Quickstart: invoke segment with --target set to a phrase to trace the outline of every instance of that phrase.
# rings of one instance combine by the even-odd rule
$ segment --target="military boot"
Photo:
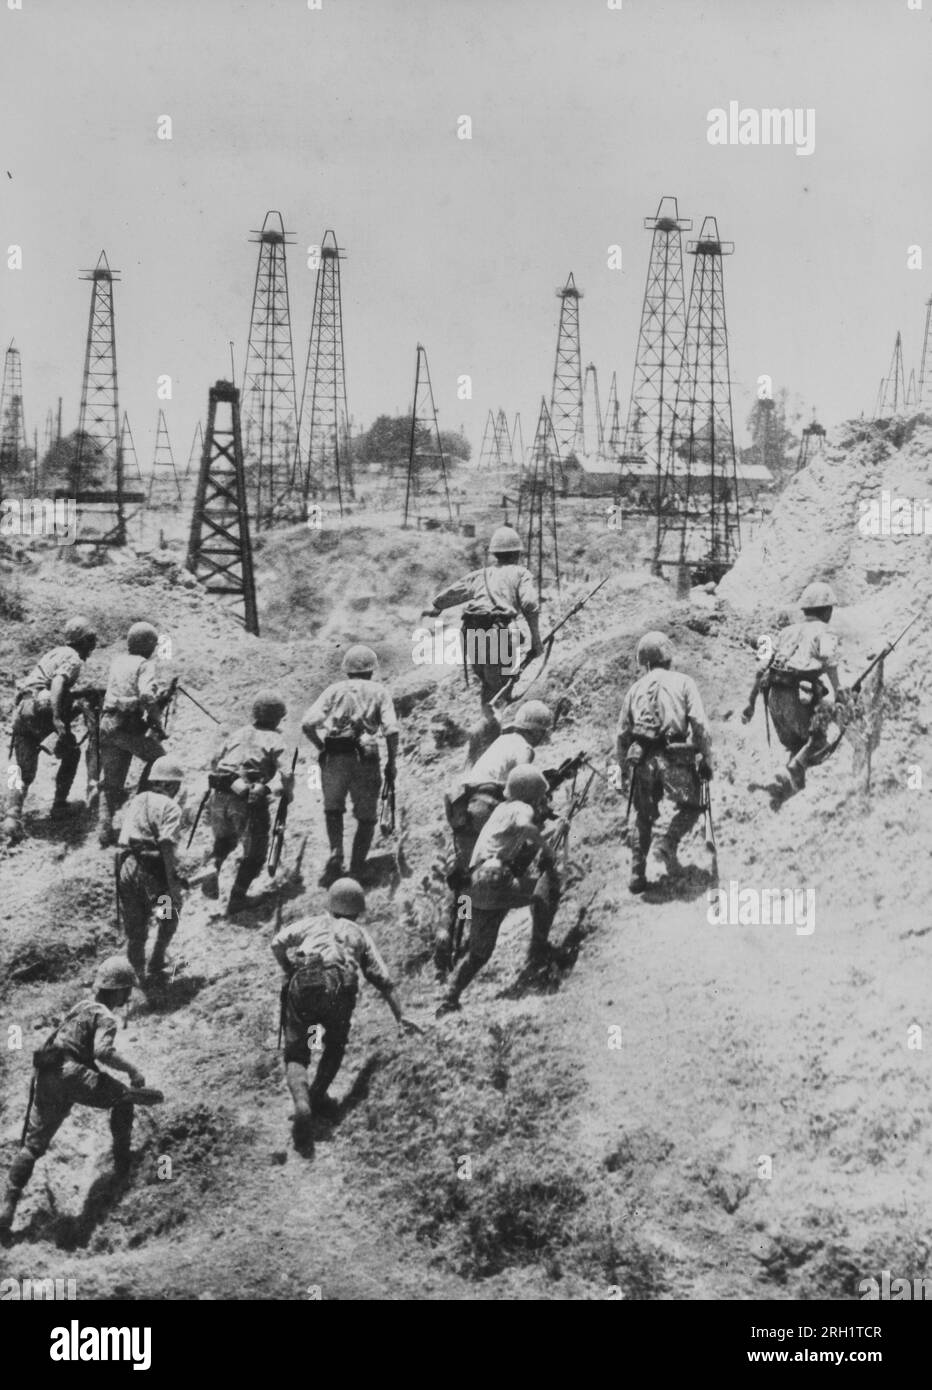
[[[359,882],[364,872],[368,853],[372,843],[376,826],[376,822],[362,821],[358,823],[353,842],[349,874]]]
[[[0,1206],[0,1240],[5,1241],[9,1235],[15,1215],[16,1210],[24,1189],[31,1176],[36,1160],[28,1150],[20,1150],[10,1168],[2,1206]]]
[[[320,887],[328,887],[344,874],[344,861],[343,840],[344,818],[341,812],[326,812],[325,818],[330,854],[318,883]]]
[[[134,1116],[134,1108],[132,1104],[118,1104],[110,1110],[110,1126],[112,1138],[112,1149],[115,1171],[119,1176],[123,1176],[129,1171],[131,1155],[131,1139]]]

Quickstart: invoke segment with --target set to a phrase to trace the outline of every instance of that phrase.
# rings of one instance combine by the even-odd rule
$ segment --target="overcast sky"
[[[236,342],[238,380],[244,360],[257,248],[248,240],[268,209],[280,209],[297,240],[288,254],[296,359],[303,374],[315,283],[303,250],[333,227],[348,256],[342,267],[348,399],[357,424],[408,407],[418,339],[427,346],[442,427],[465,429],[477,449],[488,408],[520,411],[528,443],[542,392],[549,396],[559,304],[553,293],[571,269],[585,294],[580,310],[583,363],[596,362],[604,401],[616,368],[626,413],[650,241],[641,223],[671,193],[696,226],[711,212],[737,248],[724,269],[737,423],[743,425],[760,373],[802,398],[828,426],[871,407],[900,327],[908,365],[918,368],[926,301],[932,287],[932,123],[929,118],[931,6],[912,12],[906,0],[715,0],[625,0],[618,11],[597,0],[328,0],[316,11],[297,0],[22,0],[22,10],[0,9],[0,244],[0,337],[21,347],[28,434],[61,394],[66,431],[77,423],[90,286],[77,277],[104,249],[123,278],[115,293],[120,387],[144,468],[151,460],[157,411],[156,377],[171,374],[175,392],[165,408],[177,460],[183,463],[212,381],[229,373],[229,339]],[[742,106],[814,109],[815,149],[807,158],[790,147],[710,145],[707,112],[735,100]],[[22,245],[23,270],[6,270],[6,247]],[[922,246],[926,268],[906,269],[910,245]],[[473,400],[456,400],[460,374],[472,376]],[[173,139],[155,138],[160,115],[172,117]],[[623,270],[608,269],[608,247],[622,246]],[[472,140],[456,138],[461,115],[472,118]]]

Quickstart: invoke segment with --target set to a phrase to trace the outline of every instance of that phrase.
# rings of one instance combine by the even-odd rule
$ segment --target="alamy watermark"
[[[713,926],[722,925],[740,926],[779,925],[793,926],[797,936],[811,936],[815,927],[815,889],[789,889],[742,887],[737,880],[730,880],[727,887],[710,888],[707,893],[708,901],[707,921]]]
[[[858,530],[862,536],[932,535],[932,500],[897,497],[884,489],[878,498],[859,500]]]
[[[76,541],[78,529],[78,512],[76,500],[68,497],[46,498],[18,498],[8,497],[0,501],[0,536],[47,537],[53,539],[60,545],[73,545]]]
[[[815,150],[815,108],[741,108],[737,100],[731,100],[727,108],[712,108],[707,113],[707,142],[713,145],[793,145],[797,156],[810,156]]]
[[[521,642],[520,633],[516,627],[494,627],[486,629],[467,628],[465,635],[460,627],[447,627],[439,620],[434,622],[433,631],[427,627],[416,627],[412,636],[412,661],[414,665],[433,665],[462,667],[465,660],[475,666],[496,666],[511,675],[519,670]]]

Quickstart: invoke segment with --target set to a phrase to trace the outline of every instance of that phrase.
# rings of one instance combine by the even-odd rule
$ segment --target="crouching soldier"
[[[503,732],[477,760],[473,765],[464,771],[444,798],[446,816],[453,835],[453,860],[446,877],[453,896],[448,921],[442,925],[435,938],[435,963],[439,972],[446,973],[452,964],[452,951],[460,917],[460,901],[468,886],[470,862],[479,834],[496,807],[503,801],[508,774],[516,767],[534,762],[535,749],[548,738],[553,725],[553,716],[548,706],[541,701],[528,700],[505,720]]]
[[[123,800],[126,781],[134,755],[147,767],[164,754],[163,704],[169,692],[160,686],[154,654],[158,644],[158,631],[147,622],[136,622],[127,632],[127,652],[119,654],[111,663],[99,724],[101,791],[98,816],[98,838],[102,848],[117,843],[112,819]]]
[[[502,922],[513,908],[531,907],[532,927],[528,965],[535,968],[547,959],[549,935],[560,897],[560,885],[550,845],[540,828],[545,816],[549,785],[544,775],[533,766],[516,766],[508,775],[503,803],[495,808],[479,834],[471,859],[469,881],[470,931],[468,952],[459,966],[437,1010],[438,1016],[459,1008],[459,998],[466,986],[493,954]],[[540,855],[540,871],[533,872],[530,865]]]
[[[774,807],[804,788],[806,768],[820,764],[832,752],[840,732],[835,722],[838,704],[844,701],[838,674],[838,639],[829,629],[836,597],[828,584],[816,582],[807,586],[799,600],[805,620],[786,626],[778,635],[769,664],[759,673],[741,718],[747,724],[753,715],[758,692],[762,690],[765,707],[779,739],[790,755],[786,769],[779,772],[773,798]]]
[[[365,895],[358,882],[342,877],[331,886],[328,896],[328,915],[306,918],[280,929],[270,947],[285,976],[282,991],[282,1024],[286,1078],[294,1103],[293,1136],[297,1148],[304,1148],[310,1143],[313,1114],[333,1114],[337,1107],[327,1091],[338,1073],[344,1055],[357,997],[360,974],[382,994],[402,1033],[421,1031],[417,1024],[403,1015],[393,982],[371,935],[356,922],[365,909]],[[312,1083],[308,1086],[307,1071],[310,1062],[309,1031],[321,1026],[323,1049]]]
[[[520,615],[527,622],[533,656],[541,655],[543,648],[539,628],[540,601],[531,572],[519,564],[522,543],[517,532],[507,525],[495,530],[488,547],[495,563],[473,572],[449,586],[434,598],[431,607],[423,610],[423,615],[432,617],[450,607],[465,605],[462,616],[462,635],[465,669],[471,666],[479,682],[480,698],[486,718],[492,719],[491,698],[503,688],[518,669],[519,657],[514,638],[514,623]]]
[[[127,938],[127,955],[143,989],[155,988],[166,965],[167,947],[177,929],[184,885],[176,866],[176,854],[181,824],[181,809],[177,799],[184,773],[179,763],[168,755],[156,760],[150,771],[147,788],[132,799],[125,812],[116,859],[116,886],[118,910]],[[149,926],[153,913],[158,919],[157,936],[146,971],[146,948]]]
[[[629,833],[631,860],[629,891],[637,894],[647,889],[646,864],[662,799],[666,799],[672,812],[665,828],[654,844],[654,852],[671,876],[681,868],[676,855],[680,841],[695,826],[702,812],[702,781],[712,778],[711,747],[704,708],[694,679],[672,669],[673,645],[667,635],[652,630],[639,639],[636,654],[638,665],[646,669],[626,693],[617,727],[616,754],[624,786],[629,792],[628,808],[635,810],[635,830]]]
[[[373,677],[379,666],[375,651],[363,645],[350,646],[341,664],[345,678],[328,686],[303,717],[302,730],[320,754],[321,782],[330,855],[319,884],[327,887],[344,873],[344,817],[348,795],[357,825],[351,852],[350,873],[356,880],[362,877],[377,822],[381,779],[377,734],[383,733],[386,740],[386,780],[394,782],[400,728],[388,688]]]
[[[161,1092],[146,1088],[144,1075],[115,1049],[117,1020],[112,1010],[128,1003],[135,981],[133,970],[125,958],[116,956],[104,960],[96,973],[94,999],[84,999],[70,1010],[43,1047],[34,1054],[35,1069],[21,1145],[9,1172],[3,1207],[0,1211],[0,1236],[8,1235],[17,1206],[37,1160],[46,1153],[54,1137],[76,1103],[109,1111],[114,1163],[119,1176],[129,1169],[131,1136],[135,1103],[154,1104],[162,1100]],[[100,1065],[128,1074],[130,1087],[100,1069]]]
[[[51,814],[53,819],[63,818],[68,812],[68,797],[80,760],[80,745],[71,730],[74,689],[80,685],[84,664],[96,646],[96,633],[90,622],[82,617],[72,617],[65,623],[63,644],[46,652],[27,675],[17,684],[11,743],[11,749],[16,768],[6,807],[2,830],[13,844],[23,838],[22,813],[27,791],[35,779],[42,742],[54,731],[57,737],[52,755],[59,760]]]
[[[247,908],[249,887],[262,870],[267,856],[271,826],[270,805],[274,781],[285,803],[292,801],[293,776],[278,765],[286,747],[278,728],[286,712],[285,702],[276,691],[261,691],[252,703],[253,722],[226,736],[214,755],[208,781],[211,790],[208,809],[214,840],[212,856],[215,869],[203,881],[204,895],[216,899],[219,895],[219,869],[238,844],[242,843],[242,855],[227,908],[228,914],[233,915]]]

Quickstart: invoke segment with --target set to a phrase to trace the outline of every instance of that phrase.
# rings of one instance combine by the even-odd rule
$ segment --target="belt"
[[[120,846],[118,851],[121,861],[128,857],[134,857],[143,862],[150,861],[162,866],[163,862],[161,852],[157,847],[153,848],[148,846],[129,844]]]
[[[357,757],[361,754],[359,740],[355,737],[326,736],[324,740],[324,750],[330,753],[351,755]]]

